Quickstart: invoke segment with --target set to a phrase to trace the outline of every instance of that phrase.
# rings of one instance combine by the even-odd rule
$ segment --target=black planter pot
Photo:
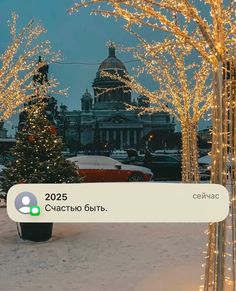
[[[20,227],[21,237],[23,240],[28,240],[32,241],[37,242],[47,241],[52,237],[53,223],[20,223]]]

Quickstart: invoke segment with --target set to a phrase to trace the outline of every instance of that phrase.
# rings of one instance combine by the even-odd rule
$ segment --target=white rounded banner
[[[220,185],[212,184],[194,184],[138,182],[140,183],[91,183],[69,184],[21,184],[13,186],[9,191],[7,197],[7,211],[9,216],[13,221],[20,222],[66,222],[74,223],[78,222],[97,223],[146,223],[169,222],[194,222],[198,223],[215,222],[221,221],[227,217],[229,212],[229,194],[226,188]]]

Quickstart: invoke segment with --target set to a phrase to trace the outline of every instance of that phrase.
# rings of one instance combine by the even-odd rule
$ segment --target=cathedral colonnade
[[[100,139],[102,143],[116,146],[122,149],[122,148],[130,146],[134,147],[138,146],[138,145],[140,141],[143,137],[143,130],[139,128],[138,129],[126,128],[116,128],[110,129],[112,128],[106,129],[100,129]]]

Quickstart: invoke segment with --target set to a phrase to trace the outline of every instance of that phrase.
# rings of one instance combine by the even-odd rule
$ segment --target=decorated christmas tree
[[[78,175],[78,170],[72,162],[66,160],[62,155],[62,141],[57,135],[57,128],[49,122],[42,106],[36,106],[29,114],[27,123],[17,136],[16,146],[12,150],[13,159],[4,171],[3,176],[2,187],[5,192],[7,192],[11,186],[21,183],[73,183],[80,182],[80,179]]]

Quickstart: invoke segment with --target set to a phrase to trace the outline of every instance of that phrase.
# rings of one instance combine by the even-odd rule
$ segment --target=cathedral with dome
[[[140,107],[149,105],[145,97],[141,95],[135,102],[132,97],[132,92],[129,88],[125,88],[122,82],[101,75],[102,70],[111,73],[117,73],[121,76],[125,76],[128,72],[123,62],[116,57],[115,45],[109,45],[109,56],[103,61],[99,67],[92,85],[93,91],[93,96],[87,88],[81,99],[81,110],[75,110],[71,111],[62,105],[59,114],[59,129],[64,141],[67,146],[79,149],[88,148],[98,144],[108,148],[118,149],[133,148],[139,149],[145,146],[150,139],[161,140],[165,135],[174,133],[175,129],[175,123],[173,118],[166,112],[159,112],[151,114],[144,114],[140,115],[138,110],[127,110],[124,104],[134,104]]]

